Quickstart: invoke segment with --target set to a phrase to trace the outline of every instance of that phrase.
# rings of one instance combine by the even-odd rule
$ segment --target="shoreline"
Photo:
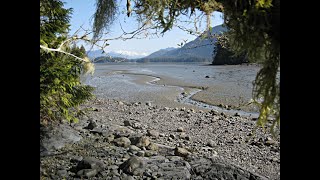
[[[85,115],[81,117],[79,123],[70,125],[83,139],[75,143],[67,144],[61,149],[55,150],[54,154],[59,154],[56,156],[46,156],[42,158],[41,163],[42,171],[51,172],[53,176],[58,176],[61,167],[65,167],[65,170],[70,178],[77,175],[71,171],[73,164],[69,161],[74,157],[93,157],[105,163],[107,167],[96,177],[118,177],[131,176],[135,179],[140,179],[147,174],[135,175],[131,175],[120,170],[122,162],[124,163],[133,156],[143,157],[148,162],[153,158],[170,159],[163,161],[159,161],[150,163],[159,168],[150,171],[153,172],[164,172],[159,174],[159,178],[163,177],[165,174],[170,175],[165,168],[161,168],[164,164],[177,163],[175,160],[170,160],[172,156],[171,149],[178,147],[186,149],[189,153],[188,157],[177,157],[181,155],[174,156],[175,159],[180,159],[178,164],[182,164],[189,163],[191,169],[184,169],[182,174],[180,167],[173,166],[171,171],[172,178],[177,176],[183,179],[193,179],[200,175],[205,179],[212,176],[206,173],[196,174],[193,171],[202,169],[207,172],[206,168],[211,169],[209,161],[212,163],[223,163],[225,167],[232,166],[234,170],[240,168],[242,172],[251,172],[265,177],[268,179],[280,179],[280,137],[271,141],[270,135],[265,133],[261,128],[257,128],[256,134],[252,135],[256,122],[252,118],[239,116],[232,116],[215,111],[205,112],[201,110],[182,108],[173,108],[145,103],[119,101],[119,100],[98,98],[80,106],[81,109],[92,109],[88,111],[85,111]],[[160,149],[152,151],[142,147],[140,151],[145,151],[143,156],[139,155],[139,151],[132,151],[127,147],[121,147],[116,141],[117,137],[134,137],[139,136],[148,137],[150,141],[156,145]],[[96,127],[92,130],[84,129],[91,121],[95,121]],[[151,129],[159,134],[150,135]],[[201,168],[196,165],[200,161],[202,165]],[[163,152],[164,147],[172,147]],[[105,152],[104,156],[100,156],[101,152]],[[61,165],[59,167],[55,166],[57,162]],[[147,162],[145,172],[149,168]],[[115,139],[108,140],[111,136]],[[152,153],[147,156],[145,153]],[[189,174],[187,178],[185,174]]]

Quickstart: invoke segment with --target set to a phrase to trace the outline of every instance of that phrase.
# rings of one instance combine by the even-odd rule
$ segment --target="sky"
[[[197,36],[190,35],[186,32],[181,30],[178,28],[174,28],[167,32],[162,36],[156,37],[155,36],[142,39],[130,39],[125,41],[121,40],[114,40],[108,41],[109,47],[108,45],[105,49],[106,52],[114,51],[112,52],[120,52],[128,54],[147,55],[164,48],[173,47],[177,48],[179,44],[185,40],[188,42],[194,40]],[[95,11],[95,4],[96,0],[63,0],[66,8],[73,8],[73,12],[71,16],[70,23],[71,24],[70,29],[69,35],[74,34],[81,26],[86,29],[90,29],[93,21],[92,17]],[[123,29],[127,32],[134,30],[138,24],[134,17],[128,18],[125,13],[123,14],[120,13],[117,18],[111,26],[108,31],[108,35],[103,38],[111,39],[120,36],[123,32],[120,25],[121,23]],[[211,21],[212,26],[216,26],[223,23],[223,14],[218,12],[214,12]],[[120,0],[121,6],[119,9],[121,12],[125,6],[126,2],[125,0]],[[87,50],[91,47],[79,41],[79,44],[83,44]],[[205,28],[205,22],[202,22],[200,27]],[[78,35],[84,34],[84,31],[80,31]],[[99,47],[93,47],[94,50]]]

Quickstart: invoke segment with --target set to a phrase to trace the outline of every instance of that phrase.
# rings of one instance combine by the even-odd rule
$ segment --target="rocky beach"
[[[202,88],[199,84],[180,82],[175,78],[168,78],[163,75],[145,75],[128,71],[100,71],[98,66],[98,71],[91,80],[92,85],[98,85],[95,92],[96,98],[80,106],[79,123],[64,123],[52,126],[41,126],[40,158],[40,179],[180,179],[241,179],[246,180],[263,179],[280,180],[280,132],[277,137],[273,137],[269,134],[270,122],[265,129],[256,126],[257,117],[253,114],[246,115],[240,112],[253,109],[239,108],[240,111],[232,111],[238,102],[234,100],[233,94],[243,94],[245,98],[250,99],[249,92],[239,87],[248,87],[248,83],[241,83],[235,84],[227,81],[223,84],[217,84],[223,88],[219,89],[216,83]],[[209,104],[224,104],[217,108],[211,108]],[[182,103],[187,99],[199,100],[191,103]],[[212,76],[208,78],[201,74],[201,78],[205,80],[213,80]],[[202,91],[191,96],[193,92],[198,89]],[[214,94],[222,94],[219,96],[209,96],[210,92]],[[108,78],[108,83],[104,83],[103,78]],[[207,105],[198,105],[207,101]],[[193,68],[187,71],[194,72]]]
[[[205,111],[191,109],[154,106],[150,103],[128,103],[115,100],[97,99],[81,107],[86,109],[77,124],[63,124],[58,128],[51,130],[48,136],[43,138],[42,146],[40,150],[41,158],[41,179],[79,179],[83,178],[98,179],[280,179],[280,139],[274,139],[259,128],[255,132],[255,119],[247,117],[231,116],[215,111]],[[48,129],[43,127],[43,132]]]

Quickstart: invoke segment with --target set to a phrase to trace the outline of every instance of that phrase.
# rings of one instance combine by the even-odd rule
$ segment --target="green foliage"
[[[75,108],[79,105],[92,97],[93,88],[89,86],[83,85],[80,82],[80,77],[82,70],[82,62],[70,56],[65,55],[59,52],[40,50],[40,115],[41,121],[60,121],[64,119],[70,121],[77,121]],[[61,1],[53,0],[40,0],[40,6],[41,13],[40,16],[40,44],[53,48],[57,48],[66,38],[65,34],[69,25],[69,13],[72,11],[63,9],[63,4]],[[71,48],[69,44],[67,44],[63,47],[65,51],[83,58],[85,55],[85,49],[76,47],[75,45]]]
[[[215,44],[214,52],[214,56],[212,64],[215,65],[222,65],[226,64],[230,65],[246,63],[248,62],[248,60],[246,56],[246,53],[238,54],[233,53],[231,49],[230,50],[230,46],[228,38],[224,35],[219,35],[218,37],[217,35],[217,40]]]
[[[269,119],[273,120],[271,132],[274,134],[273,127],[280,124],[280,79],[279,81],[280,64],[280,0],[260,0],[253,3],[249,0],[245,1],[221,0],[224,7],[225,21],[230,30],[227,34],[230,40],[230,46],[237,54],[247,52],[250,62],[262,63],[262,67],[258,73],[254,82],[253,95],[254,101],[260,103],[260,114],[257,125],[264,126]]]
[[[96,6],[97,8],[94,15],[94,21],[93,25],[94,39],[98,39],[101,35],[104,29],[109,27],[112,23],[114,21],[115,17],[117,11],[116,0],[97,0],[96,2]]]

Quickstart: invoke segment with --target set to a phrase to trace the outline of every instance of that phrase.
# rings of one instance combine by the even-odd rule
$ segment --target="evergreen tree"
[[[75,108],[80,104],[91,98],[93,88],[89,86],[80,83],[80,76],[83,70],[83,62],[75,58],[56,51],[50,51],[40,48],[40,123],[47,121],[60,121],[64,120],[73,121],[77,121]],[[66,35],[68,31],[71,9],[63,9],[63,3],[59,0],[40,0],[40,45],[51,48],[56,48],[61,45],[61,43],[65,41],[67,37]],[[69,43],[65,43],[62,48],[64,51],[72,53],[79,57],[85,57],[85,55],[81,50],[81,49],[75,46],[71,47]]]
[[[246,56],[246,53],[239,54],[235,54],[230,48],[230,43],[229,45],[228,38],[224,35],[219,35],[215,44],[213,61],[212,62],[213,65],[222,65],[226,64],[231,65],[246,63],[248,62],[248,60]]]

